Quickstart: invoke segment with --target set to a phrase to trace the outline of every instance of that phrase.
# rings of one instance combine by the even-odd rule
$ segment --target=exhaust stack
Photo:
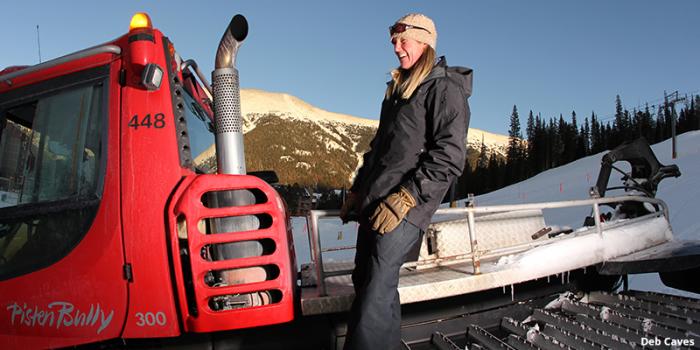
[[[248,24],[244,16],[235,14],[220,42],[215,59],[215,69],[212,73],[213,98],[216,129],[216,149],[218,173],[244,175],[246,171],[240,102],[240,88],[238,71],[235,67],[236,54],[248,33]],[[256,240],[217,245],[213,251],[215,259],[222,260],[258,256],[263,254],[262,244]],[[259,219],[253,215],[214,219],[212,229],[214,233],[240,232],[258,229],[260,225]],[[255,204],[256,199],[253,193],[247,190],[220,191],[209,195],[209,200],[214,207],[242,206]],[[219,271],[220,282],[229,285],[266,281],[267,273],[262,267],[253,267],[241,270]],[[225,309],[262,305],[270,301],[262,292],[223,297],[218,297],[217,301]]]
[[[243,15],[235,15],[232,19],[220,42],[215,59],[215,69],[212,74],[216,131],[216,147],[218,172],[222,174],[242,174],[246,173],[240,102],[240,88],[238,71],[235,67],[235,61],[238,50],[248,33],[248,23]]]

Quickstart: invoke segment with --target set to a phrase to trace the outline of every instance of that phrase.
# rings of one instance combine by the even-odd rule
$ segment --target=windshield
[[[202,89],[190,74],[186,74],[184,87],[185,115],[193,164],[196,171],[200,173],[215,173],[217,169],[215,139],[215,129],[211,117],[210,119],[211,110],[201,96],[203,95]]]
[[[214,129],[213,124],[203,109],[186,90],[184,97],[186,106],[185,113],[189,135],[190,146],[194,162],[194,166],[197,171],[204,173],[212,173],[216,172],[216,157]]]
[[[52,91],[41,94],[41,86],[26,90],[30,98],[20,98],[5,104],[0,100],[0,218],[0,279],[27,272],[54,261],[63,256],[75,246],[89,229],[97,209],[101,195],[104,150],[102,134],[106,108],[104,79],[93,79],[89,82],[73,83],[64,88],[57,88],[49,82],[42,83]],[[61,82],[68,82],[64,77]]]

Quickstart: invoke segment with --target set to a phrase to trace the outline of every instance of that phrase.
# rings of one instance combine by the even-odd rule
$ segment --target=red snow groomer
[[[327,257],[348,247],[330,247],[321,237],[319,218],[338,215],[338,211],[311,211],[308,215],[310,262],[297,271],[290,217],[279,194],[269,185],[277,180],[273,172],[247,173],[245,165],[236,54],[249,29],[245,17],[234,16],[218,46],[211,87],[194,61],[183,59],[169,39],[153,27],[147,14],[134,15],[128,33],[112,41],[30,67],[13,67],[0,71],[0,348],[22,350],[80,346],[105,348],[274,349],[341,349],[345,335],[345,315],[354,296],[350,278],[353,263]],[[399,288],[403,312],[402,336],[405,349],[461,349],[476,342],[485,348],[549,340],[544,323],[541,338],[525,339],[526,318],[554,323],[534,310],[566,291],[614,290],[621,276],[631,273],[657,271],[696,271],[700,261],[691,246],[682,259],[668,259],[669,251],[680,246],[673,240],[666,205],[654,195],[661,167],[644,168],[644,156],[617,152],[601,173],[604,178],[590,200],[483,207],[474,205],[439,211],[416,252],[416,259],[402,266]],[[652,190],[631,196],[603,197],[612,161],[627,160],[635,166],[629,181]],[[583,227],[561,233],[548,230],[543,209],[584,207],[594,213]],[[697,325],[668,316],[655,318],[664,334],[700,334]],[[608,339],[595,332],[583,345],[616,347],[623,335]],[[602,221],[604,206],[617,207],[616,203],[628,208],[623,219]],[[567,331],[554,324],[560,344],[568,344]],[[666,263],[662,266],[644,263],[661,255]],[[573,246],[590,248],[578,254],[565,253]],[[641,311],[627,323],[632,324],[646,312]],[[613,300],[600,293],[595,300]]]
[[[116,40],[31,67],[8,69],[0,72],[0,109],[2,116],[0,247],[0,343],[2,348],[40,348],[70,346],[118,338],[175,337],[188,332],[204,333],[284,323],[293,319],[296,275],[288,218],[283,201],[266,181],[245,173],[243,155],[237,71],[234,67],[235,52],[247,33],[247,23],[242,16],[234,17],[223,37],[217,57],[213,91],[194,77],[199,71],[195,62],[182,60],[169,39],[153,27],[147,14],[134,15],[128,33]],[[212,119],[212,107],[218,111],[219,120]]]

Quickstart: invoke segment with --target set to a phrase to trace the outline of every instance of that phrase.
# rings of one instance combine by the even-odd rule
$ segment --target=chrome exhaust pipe
[[[215,69],[212,73],[212,82],[216,135],[216,149],[218,174],[246,174],[245,157],[242,126],[242,115],[240,105],[240,88],[238,71],[235,67],[236,56],[241,45],[248,33],[248,23],[244,16],[235,14],[221,39],[215,59]],[[222,260],[263,255],[263,245],[257,241],[248,241],[217,245],[213,251],[214,259]],[[213,219],[213,233],[239,232],[253,230],[260,228],[260,221],[255,215]],[[209,199],[215,207],[241,206],[255,204],[255,195],[249,190],[233,190],[210,194]],[[220,271],[221,282],[228,285],[264,281],[267,276],[264,268],[248,268],[243,270]],[[257,292],[238,296],[221,301],[230,308],[259,305],[265,301]]]
[[[248,35],[248,25],[244,16],[236,15],[232,19],[220,42],[215,59],[215,69],[212,74],[212,83],[214,98],[214,108],[216,128],[216,144],[218,172],[222,174],[246,174],[242,124],[242,117],[240,105],[240,88],[238,71],[235,67],[235,61],[237,53],[243,41]]]

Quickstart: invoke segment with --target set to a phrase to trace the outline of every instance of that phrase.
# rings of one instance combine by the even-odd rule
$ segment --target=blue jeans
[[[358,230],[355,266],[352,276],[355,292],[355,298],[351,308],[345,345],[344,350],[389,350],[399,348],[401,336],[400,328],[401,320],[401,313],[399,295],[397,291],[400,267],[405,261],[409,252],[418,242],[421,236],[421,229],[403,219],[396,229],[383,235],[379,234],[362,224]]]

